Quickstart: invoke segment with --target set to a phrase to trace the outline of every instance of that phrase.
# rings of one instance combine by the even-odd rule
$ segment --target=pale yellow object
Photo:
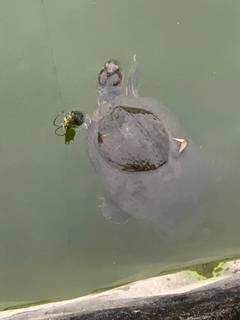
[[[180,153],[186,148],[186,147],[188,143],[187,140],[178,138],[173,138],[174,140],[180,142],[179,154]]]

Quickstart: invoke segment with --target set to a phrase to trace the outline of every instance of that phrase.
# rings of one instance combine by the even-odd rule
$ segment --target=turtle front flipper
[[[102,213],[104,217],[114,223],[118,224],[122,224],[126,222],[130,219],[130,215],[122,211],[112,200],[103,198],[103,202],[101,206],[102,210]]]
[[[129,73],[127,81],[126,91],[126,95],[129,96],[137,97],[139,96],[137,88],[138,82],[138,74],[139,72],[137,66],[136,57],[136,53],[133,57],[134,63]]]

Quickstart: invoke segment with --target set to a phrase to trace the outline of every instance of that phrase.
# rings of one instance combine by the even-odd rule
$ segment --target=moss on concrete
[[[41,301],[40,301],[29,303],[19,305],[15,305],[7,307],[8,308],[3,309],[3,311],[18,309],[22,308],[26,308],[39,305],[45,304],[53,302],[54,301],[47,300],[43,300]]]

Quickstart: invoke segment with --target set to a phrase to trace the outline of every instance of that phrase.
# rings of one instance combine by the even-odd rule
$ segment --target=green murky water
[[[1,41],[0,62],[0,92],[1,96],[0,149],[0,307],[22,301],[59,300],[83,295],[97,288],[153,275],[167,269],[187,265],[191,259],[203,261],[240,254],[239,244],[240,172],[239,168],[240,146],[240,3],[236,1],[172,1],[58,0],[38,1],[26,0],[1,0],[0,5],[0,37]],[[141,74],[139,87],[140,95],[156,98],[171,109],[193,140],[205,150],[214,165],[222,167],[219,183],[213,193],[219,193],[218,197],[210,197],[196,213],[205,218],[196,227],[193,223],[181,227],[185,232],[175,230],[171,237],[163,240],[152,226],[143,221],[131,221],[123,225],[114,225],[102,217],[100,208],[102,191],[90,165],[85,150],[85,130],[78,131],[74,143],[65,146],[64,139],[54,135],[53,119],[62,109],[66,111],[76,108],[90,114],[97,108],[94,81],[97,73],[104,62],[110,58],[118,59],[123,69],[128,71],[135,53]]]

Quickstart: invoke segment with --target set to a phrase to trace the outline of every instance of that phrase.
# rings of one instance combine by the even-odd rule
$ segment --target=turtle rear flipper
[[[106,199],[104,198],[101,206],[102,208],[102,213],[104,217],[114,223],[120,224],[125,223],[130,219],[130,215],[122,211],[112,200]]]

